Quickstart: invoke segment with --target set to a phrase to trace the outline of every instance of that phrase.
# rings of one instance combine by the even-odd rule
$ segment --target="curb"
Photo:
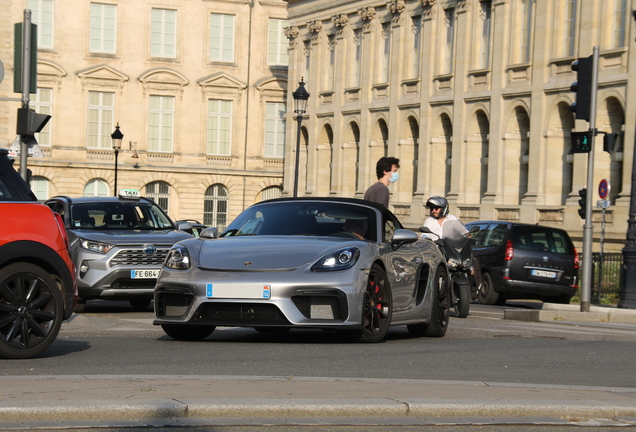
[[[188,399],[184,400],[166,399],[134,400],[96,400],[55,402],[51,401],[28,401],[17,404],[3,403],[0,407],[0,421],[84,420],[95,419],[184,418],[247,418],[261,417],[274,418],[367,417],[528,417],[547,416],[563,420],[626,417],[636,417],[636,404],[628,401],[584,401],[570,400],[552,401],[518,400],[514,401],[471,399],[406,399],[402,400],[380,399],[283,399],[260,398],[256,399]]]
[[[615,323],[626,324],[636,324],[636,310],[626,309],[620,309],[612,307],[590,306],[590,312],[580,312],[580,306],[575,304],[567,305],[548,303],[544,303],[541,310],[507,309],[504,310],[504,320],[512,320],[530,322],[554,322],[562,321],[585,322]]]

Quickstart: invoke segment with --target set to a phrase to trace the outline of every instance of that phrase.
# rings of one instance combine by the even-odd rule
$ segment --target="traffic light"
[[[614,150],[615,144],[618,138],[618,134],[616,133],[606,133],[604,134],[603,145],[603,149],[605,152],[612,153]]]
[[[588,130],[587,132],[571,132],[571,137],[572,153],[589,153],[591,150],[591,134]]]
[[[579,216],[583,219],[585,220],[586,209],[587,195],[587,190],[588,189],[584,188],[578,191],[581,198],[578,201],[580,208],[578,211]]]
[[[38,113],[33,110],[28,108],[18,108],[16,133],[20,135],[33,135],[41,131],[51,118],[52,116]]]
[[[570,105],[570,111],[574,113],[576,119],[590,120],[590,116],[592,77],[592,56],[584,58],[580,58],[571,65],[572,70],[577,73],[577,81],[571,85],[571,91],[576,92],[576,102]]]

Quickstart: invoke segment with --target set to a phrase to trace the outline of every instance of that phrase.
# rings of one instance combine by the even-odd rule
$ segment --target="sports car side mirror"
[[[391,245],[394,250],[405,244],[415,243],[419,238],[418,234],[412,231],[405,229],[399,229],[395,231],[391,240]]]
[[[218,231],[216,227],[208,227],[210,228],[206,228],[201,231],[199,236],[202,238],[209,239],[214,239],[218,238]]]

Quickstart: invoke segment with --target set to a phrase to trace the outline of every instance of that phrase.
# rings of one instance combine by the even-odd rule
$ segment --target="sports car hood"
[[[83,239],[111,244],[143,244],[147,243],[160,244],[173,244],[179,241],[194,237],[184,232],[173,230],[115,230],[103,231],[88,229],[78,229],[76,230],[69,230],[73,235]]]
[[[363,247],[366,243],[353,240],[349,242],[344,242],[340,239],[334,238],[326,238],[291,236],[246,236],[242,237],[231,237],[205,241],[200,249],[199,266],[206,269],[238,271],[275,271],[292,270],[319,259],[327,253],[341,247],[354,246]]]

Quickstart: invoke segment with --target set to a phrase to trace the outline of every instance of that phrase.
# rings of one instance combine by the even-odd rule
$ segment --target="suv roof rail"
[[[48,199],[62,198],[66,199],[69,203],[72,203],[72,199],[68,196],[61,195],[57,195],[50,198]]]

